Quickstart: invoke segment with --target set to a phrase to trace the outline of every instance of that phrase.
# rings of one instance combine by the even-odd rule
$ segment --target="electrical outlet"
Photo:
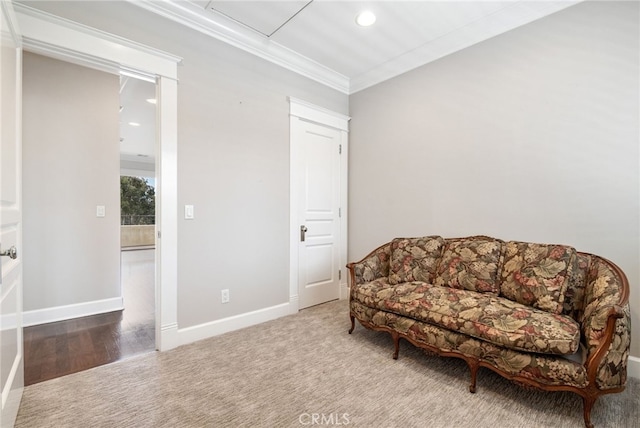
[[[222,290],[221,291],[221,303],[227,303],[231,300],[230,299],[229,289],[224,289]]]

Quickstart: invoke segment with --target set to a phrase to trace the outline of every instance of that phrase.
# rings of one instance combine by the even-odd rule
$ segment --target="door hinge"
[[[342,144],[339,144],[339,154],[342,154]]]
[[[337,279],[341,280],[341,276],[342,276],[341,274],[341,270],[339,270],[339,275],[338,276],[339,278]]]
[[[341,218],[341,208],[339,208],[339,212],[338,215],[339,213],[339,218]]]
[[[161,231],[157,231],[157,238],[160,239],[161,239]]]

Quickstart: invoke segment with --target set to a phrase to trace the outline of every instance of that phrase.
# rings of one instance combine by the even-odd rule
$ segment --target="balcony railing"
[[[121,225],[155,225],[155,215],[121,215]]]

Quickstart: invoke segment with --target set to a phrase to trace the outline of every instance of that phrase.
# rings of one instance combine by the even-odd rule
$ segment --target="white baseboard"
[[[170,323],[172,324],[163,325],[161,326],[159,334],[156,331],[156,348],[160,351],[166,351],[175,348],[180,345],[178,338],[178,328],[177,323]]]
[[[167,346],[174,347],[188,344],[200,340],[219,335],[236,330],[276,319],[291,314],[291,306],[295,303],[290,302],[262,309],[238,315],[182,329],[175,330],[175,339],[168,337],[174,333],[168,328],[166,332],[167,338]],[[163,338],[163,350],[171,348],[165,348]]]
[[[627,373],[628,377],[633,377],[637,379],[640,379],[640,358],[632,356],[630,356],[628,360]]]
[[[298,312],[299,310],[299,297],[296,293],[296,295],[292,295],[290,296],[289,305],[289,314],[294,314]]]
[[[113,298],[87,302],[75,304],[35,310],[23,312],[23,326],[26,327],[34,325],[42,324],[82,317],[115,311],[124,309],[122,297]]]

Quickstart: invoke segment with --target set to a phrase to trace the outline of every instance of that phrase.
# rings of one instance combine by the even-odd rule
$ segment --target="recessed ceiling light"
[[[356,17],[356,23],[359,25],[364,27],[373,25],[376,21],[376,17],[374,13],[368,10],[367,10],[360,12]]]
[[[135,127],[139,127],[140,125],[140,123],[134,122],[129,122],[128,124],[131,126]]]
[[[145,100],[147,101],[147,102],[152,104],[156,104],[157,102],[155,98],[150,98]]]

